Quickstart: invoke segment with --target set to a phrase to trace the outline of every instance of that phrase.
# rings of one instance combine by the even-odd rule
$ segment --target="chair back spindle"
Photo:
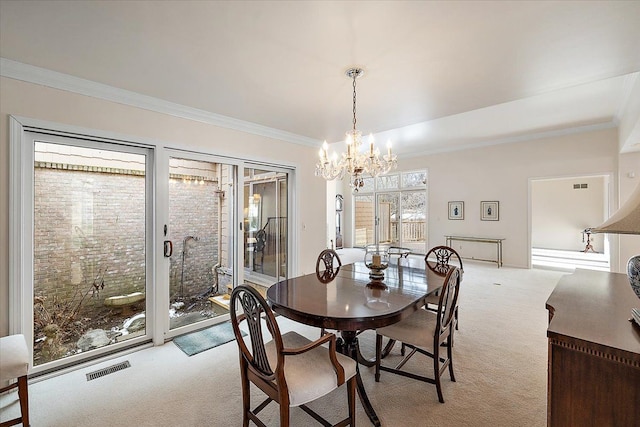
[[[316,264],[316,275],[321,282],[327,283],[333,280],[339,271],[339,270],[342,265],[340,258],[336,251],[332,249],[325,249],[318,256]]]
[[[233,328],[237,340],[241,350],[242,356],[251,367],[264,376],[273,379],[275,374],[269,362],[266,352],[263,327],[261,320],[264,314],[267,329],[272,336],[278,349],[283,348],[280,332],[274,316],[263,297],[253,288],[243,285],[235,288],[232,294],[230,308]],[[246,322],[249,334],[249,339],[251,346],[251,351],[246,345],[245,341],[242,336],[239,326],[243,321]],[[241,308],[242,314],[238,317],[238,308]]]
[[[447,329],[451,327],[453,323],[456,308],[460,282],[460,269],[455,268],[449,272],[445,280],[445,284],[440,294],[439,304],[437,314],[438,312],[437,330],[439,330],[441,334],[445,333]]]
[[[445,274],[449,271],[451,260],[456,261],[462,273],[464,269],[462,259],[458,253],[452,248],[448,246],[436,246],[429,250],[425,257],[425,262],[430,269],[436,272]],[[435,264],[428,263],[428,260],[435,258]]]

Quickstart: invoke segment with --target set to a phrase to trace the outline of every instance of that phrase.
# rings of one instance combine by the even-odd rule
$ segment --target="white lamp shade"
[[[627,202],[607,220],[601,226],[590,229],[591,233],[633,234],[640,234],[640,183],[636,188]]]

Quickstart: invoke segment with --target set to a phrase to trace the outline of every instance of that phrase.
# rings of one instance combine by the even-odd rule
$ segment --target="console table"
[[[629,321],[631,307],[640,307],[640,301],[630,287],[628,278],[624,274],[582,270],[578,269],[575,273],[562,278],[548,299],[546,305],[549,312],[549,323],[547,333],[549,349],[548,362],[547,426],[636,426],[640,418],[640,327]]]
[[[453,248],[451,241],[460,241],[473,242],[495,244],[496,246],[496,260],[488,259],[472,258],[466,257],[467,259],[471,259],[483,261],[493,262],[497,263],[499,269],[503,265],[502,256],[502,243],[506,238],[488,238],[480,237],[460,236],[446,235],[446,245]]]

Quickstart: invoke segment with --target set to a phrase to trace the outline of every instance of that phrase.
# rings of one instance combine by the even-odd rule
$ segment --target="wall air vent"
[[[131,366],[129,361],[125,361],[109,367],[108,367],[86,374],[87,380],[88,381],[105,376],[106,375],[125,369]]]
[[[573,189],[586,189],[588,188],[588,184],[584,183],[580,184],[573,184]]]

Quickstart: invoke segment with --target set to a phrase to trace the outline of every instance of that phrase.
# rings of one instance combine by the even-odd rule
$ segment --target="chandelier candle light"
[[[347,173],[350,177],[349,184],[353,189],[353,193],[357,192],[364,184],[363,174],[367,173],[372,177],[383,175],[397,167],[397,156],[392,154],[391,142],[387,142],[387,155],[380,156],[379,150],[375,146],[373,136],[369,135],[369,154],[362,153],[360,149],[362,142],[362,133],[356,129],[356,79],[364,74],[364,70],[359,68],[352,68],[346,71],[346,75],[353,80],[353,129],[346,132],[346,139],[347,151],[339,157],[334,151],[330,159],[328,155],[328,145],[326,140],[319,152],[320,159],[316,165],[315,175],[327,180],[342,179]]]

